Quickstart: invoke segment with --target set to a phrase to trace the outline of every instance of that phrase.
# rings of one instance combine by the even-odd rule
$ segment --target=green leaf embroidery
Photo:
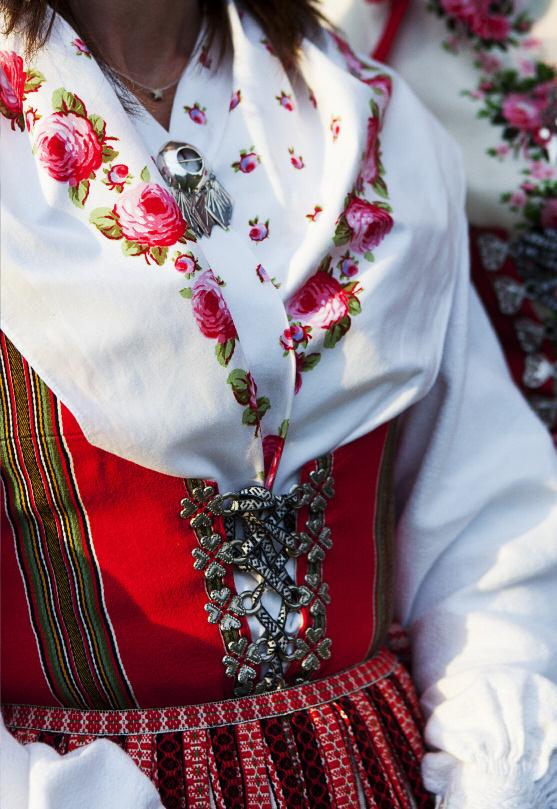
[[[55,111],[66,113],[72,112],[80,116],[87,117],[86,109],[84,104],[79,97],[68,91],[63,88],[59,88],[53,92],[52,99],[52,105]]]
[[[108,163],[114,160],[118,156],[119,152],[114,149],[109,145],[105,143],[102,150],[102,163]]]
[[[279,428],[279,432],[278,433],[281,438],[286,439],[288,433],[289,425],[289,420],[284,420],[281,424]]]
[[[303,360],[301,368],[301,372],[306,372],[311,370],[315,368],[321,359],[321,354],[316,352],[303,356]]]
[[[95,114],[89,115],[89,120],[98,138],[99,142],[102,142],[105,136],[106,126],[105,122],[99,115]]]
[[[389,198],[388,190],[385,181],[379,176],[372,185],[373,190],[381,197],[385,199]]]
[[[80,208],[84,206],[88,196],[90,188],[90,184],[89,180],[82,180],[77,186],[69,186],[68,191],[69,197],[73,204]]]
[[[235,348],[235,339],[230,339],[222,343],[218,343],[215,347],[215,352],[218,362],[224,367],[226,367],[230,361],[233,355]]]
[[[348,304],[348,310],[350,315],[358,315],[362,309],[360,301],[357,297],[353,295],[349,297]]]
[[[155,246],[150,248],[149,254],[153,260],[157,263],[157,265],[161,266],[165,263],[168,253],[168,247]]]
[[[337,225],[333,239],[334,244],[337,246],[341,246],[348,243],[351,238],[352,232],[346,221],[345,217],[342,215]]]
[[[364,258],[369,262],[374,262],[375,260],[375,258],[373,252],[369,251],[364,254]]]
[[[90,215],[89,220],[104,236],[110,239],[118,239],[122,238],[122,231],[116,214],[109,208],[102,207],[93,210]]]
[[[134,256],[141,255],[147,252],[149,250],[146,246],[136,242],[124,239],[122,243],[122,252],[127,256]]]
[[[147,166],[145,166],[142,170],[140,174],[140,177],[142,181],[146,183],[149,182],[151,177],[150,172]]]
[[[45,80],[44,75],[38,71],[34,69],[29,69],[26,73],[24,88],[24,94],[26,94],[38,90],[41,85]]]
[[[192,297],[192,290],[189,286],[184,288],[180,290],[180,295],[185,298],[187,299],[191,299]]]
[[[346,315],[328,330],[324,340],[324,347],[329,349],[335,347],[336,345],[348,331],[351,325],[351,321],[350,316]]]
[[[231,372],[227,379],[227,384],[231,385],[234,396],[237,402],[242,405],[247,405],[249,402],[249,380],[246,371],[240,369],[236,369]]]

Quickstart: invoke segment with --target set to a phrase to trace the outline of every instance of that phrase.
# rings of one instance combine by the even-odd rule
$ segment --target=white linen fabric
[[[229,4],[235,52],[219,69],[206,51],[193,60],[179,85],[169,133],[146,115],[129,118],[95,62],[75,43],[75,35],[61,19],[33,67],[45,77],[23,102],[29,133],[2,121],[2,328],[34,368],[75,415],[90,442],[106,450],[167,474],[216,479],[222,488],[235,488],[264,477],[264,438],[287,436],[275,488],[286,491],[304,462],[363,435],[402,413],[402,438],[396,474],[400,516],[397,555],[397,615],[413,634],[416,678],[430,719],[427,732],[432,748],[425,769],[429,787],[447,798],[450,809],[482,809],[470,772],[506,774],[497,806],[514,806],[537,790],[539,809],[553,806],[541,791],[557,741],[557,632],[550,603],[556,591],[557,463],[549,439],[509,380],[493,334],[469,288],[463,169],[455,144],[399,77],[363,61],[330,39],[304,45],[301,78],[291,83],[253,23]],[[179,242],[180,224],[152,160],[168,139],[195,143],[235,201],[231,230],[215,229],[209,240]],[[33,762],[45,757],[60,793],[32,787],[40,765],[28,769],[30,809],[76,806],[62,792],[76,762],[33,745]],[[103,768],[80,768],[84,809],[96,806],[96,793],[121,765],[121,750],[102,744]],[[104,152],[106,173],[82,151],[90,130],[93,123]],[[85,176],[71,175],[59,161],[59,139],[70,144],[68,160],[90,169]],[[120,808],[152,809],[152,792],[146,791]],[[1,50],[19,51],[19,42],[10,39]],[[374,144],[381,124],[381,161]]]

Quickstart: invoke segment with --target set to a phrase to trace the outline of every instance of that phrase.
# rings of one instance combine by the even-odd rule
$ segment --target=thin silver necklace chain
[[[154,101],[158,101],[162,100],[164,96],[164,92],[170,89],[178,84],[183,74],[183,71],[179,77],[169,84],[159,87],[151,88],[139,82],[135,79],[131,77],[111,66],[111,69],[120,77],[127,80],[137,87],[150,93]]]

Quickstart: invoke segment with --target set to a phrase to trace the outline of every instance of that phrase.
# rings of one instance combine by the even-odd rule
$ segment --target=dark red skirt
[[[219,809],[263,809],[299,807],[377,807],[381,809],[408,809],[432,807],[432,798],[422,787],[419,764],[424,753],[421,718],[414,687],[406,670],[389,651],[381,651],[377,656],[342,673],[277,692],[203,704],[162,709],[135,709],[108,711],[5,705],[2,710],[7,727],[20,743],[44,742],[63,754],[104,736],[119,745],[155,784],[166,809],[206,809],[213,805]]]

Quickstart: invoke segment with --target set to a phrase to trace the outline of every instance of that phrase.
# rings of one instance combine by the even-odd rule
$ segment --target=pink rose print
[[[199,125],[204,125],[207,123],[206,108],[201,106],[197,101],[193,106],[184,106],[184,110],[189,116],[191,120],[195,123]]]
[[[75,38],[71,43],[75,49],[76,55],[83,55],[89,58],[91,58],[92,55],[90,50],[86,44],[83,40],[79,38]]]
[[[194,316],[201,333],[206,337],[215,339],[222,344],[237,338],[237,333],[229,310],[221,291],[220,285],[211,270],[206,270],[199,275],[192,289],[192,303]]]
[[[311,326],[304,325],[298,322],[293,322],[289,328],[285,329],[280,339],[280,344],[286,354],[289,351],[297,350],[300,346],[304,348],[306,347],[311,339]]]
[[[276,96],[276,99],[282,107],[288,111],[294,111],[294,103],[290,94],[288,94],[283,91],[282,90],[280,96]]]
[[[384,203],[371,203],[364,199],[352,197],[338,225],[335,235],[335,243],[339,245],[349,242],[351,249],[371,259],[372,257],[371,251],[380,243],[391,230],[394,225],[389,206]]]
[[[557,198],[551,198],[546,200],[542,209],[540,220],[543,227],[547,229],[557,229]]]
[[[44,76],[34,69],[25,70],[23,59],[13,51],[0,51],[0,114],[10,120],[12,131],[17,127],[23,132],[26,127],[26,121],[23,112],[23,103],[29,93],[36,92],[44,81]]]
[[[503,101],[502,110],[503,114],[507,121],[513,126],[522,130],[534,130],[540,128],[543,124],[542,115],[547,103],[544,99],[536,98],[529,94],[512,93]]]
[[[341,258],[337,265],[341,275],[348,278],[352,278],[358,274],[359,270],[358,261],[347,251]]]
[[[310,324],[314,328],[328,329],[348,314],[348,296],[337,280],[327,272],[319,270],[307,280],[300,290],[293,295],[288,304],[288,313],[291,319]]]
[[[235,109],[240,103],[242,99],[241,92],[239,88],[237,91],[233,92],[230,102],[229,109],[231,111]]]
[[[249,221],[250,228],[249,237],[253,242],[261,242],[267,239],[269,235],[269,219],[264,223],[260,223],[258,217],[256,217]]]
[[[250,173],[255,170],[260,162],[260,157],[255,153],[253,145],[249,150],[240,150],[240,159],[231,165],[235,172],[240,172],[246,174]]]
[[[200,264],[192,253],[188,252],[189,253],[178,253],[174,260],[174,266],[177,271],[184,274],[185,278],[190,278],[194,276],[194,274],[200,270]]]
[[[129,173],[128,165],[123,164],[115,164],[105,170],[106,178],[103,182],[108,186],[110,190],[114,190],[119,193],[123,192],[125,185],[129,183],[131,179]]]
[[[115,204],[113,212],[118,222],[123,236],[130,241],[140,245],[157,246],[169,246],[174,244],[184,236],[187,226],[178,206],[172,195],[165,189],[155,183],[149,182],[139,184],[133,188],[123,193],[120,199]]]
[[[302,155],[295,155],[295,151],[294,148],[289,148],[290,160],[293,167],[299,170],[304,168],[305,164]]]
[[[21,116],[23,109],[24,89],[26,76],[23,60],[19,55],[14,52],[8,52],[2,51],[0,54],[0,108],[3,115],[12,121],[12,128],[14,128],[15,121]]]
[[[334,116],[331,120],[330,126],[330,130],[332,134],[333,140],[335,142],[337,141],[340,134],[341,128],[340,123],[341,125],[341,116]]]
[[[55,112],[44,119],[38,128],[35,144],[35,150],[41,163],[52,178],[61,182],[66,182],[71,186],[77,186],[81,181],[89,178],[92,173],[101,166],[103,154],[102,145],[88,118],[74,113]]]
[[[313,212],[306,214],[306,218],[311,222],[316,222],[320,214],[322,213],[323,209],[321,206],[317,205],[314,208]]]

